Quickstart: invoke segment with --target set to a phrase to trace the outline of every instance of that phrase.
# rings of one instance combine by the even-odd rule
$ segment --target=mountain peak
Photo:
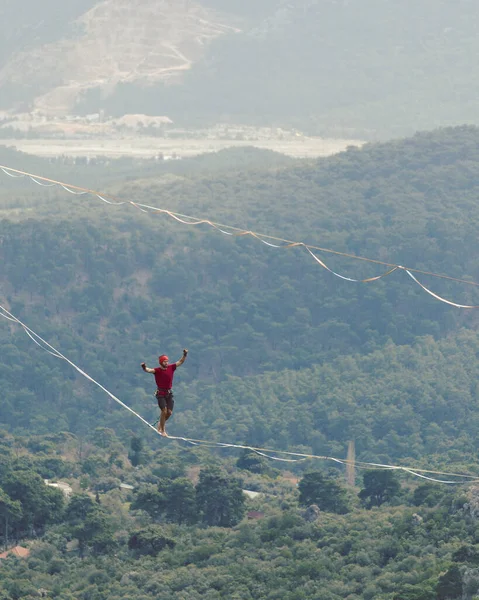
[[[192,64],[201,58],[208,43],[219,36],[240,31],[233,25],[234,17],[224,17],[214,10],[203,6],[192,0],[103,0],[86,10],[81,16],[65,25],[59,39],[32,47],[16,53],[0,70],[0,87],[8,83],[20,87],[29,86],[41,91],[34,99],[34,108],[46,114],[68,114],[83,94],[94,88],[100,89],[105,96],[120,83],[128,82],[143,85],[165,82],[170,83],[180,80],[183,73],[191,68]]]

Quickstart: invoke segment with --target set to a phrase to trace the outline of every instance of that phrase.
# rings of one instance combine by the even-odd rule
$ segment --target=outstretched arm
[[[188,351],[189,350],[185,349],[183,351],[183,356],[176,362],[176,366],[178,367],[182,365],[185,361],[187,357]]]
[[[155,372],[155,370],[151,368],[148,368],[145,363],[141,363],[141,366],[142,368],[145,372],[154,374]]]

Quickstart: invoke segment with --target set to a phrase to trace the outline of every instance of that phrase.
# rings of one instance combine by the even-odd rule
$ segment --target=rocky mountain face
[[[106,0],[77,3],[76,10],[57,15],[55,3],[51,0],[43,14],[36,14],[22,22],[21,15],[11,6],[11,16],[16,18],[16,28],[10,32],[10,45],[4,37],[3,63],[0,67],[0,90],[4,90],[2,108],[12,108],[21,100],[31,103],[33,108],[45,114],[65,114],[71,112],[80,98],[91,89],[98,89],[107,96],[121,81],[145,86],[160,82],[169,83],[180,80],[182,74],[202,57],[210,41],[217,37],[238,32],[237,19],[230,15],[224,15],[193,0]]]
[[[205,122],[246,122],[250,124],[295,126],[313,134],[373,139],[376,132],[389,137],[440,126],[479,122],[479,80],[475,75],[475,57],[479,52],[479,3],[475,0],[279,0],[68,0],[2,0],[0,11],[0,108],[27,112],[34,109],[51,115],[105,113],[117,117],[130,112],[167,116],[183,124],[192,119]]]

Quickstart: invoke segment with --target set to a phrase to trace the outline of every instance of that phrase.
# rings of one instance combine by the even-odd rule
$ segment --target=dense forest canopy
[[[432,446],[426,430],[436,419],[442,434],[451,418],[455,424],[446,439],[457,439],[457,430],[473,421],[476,399],[473,370],[456,378],[471,391],[460,401],[446,389],[455,376],[444,379],[433,364],[420,368],[421,380],[438,378],[432,401],[452,406],[444,414],[433,409],[421,419],[422,404],[416,397],[426,391],[407,384],[399,400],[392,400],[398,389],[387,391],[392,371],[375,373],[376,360],[365,358],[390,346],[393,356],[403,357],[402,346],[422,365],[425,346],[439,355],[447,353],[444,344],[461,347],[457,368],[467,356],[459,339],[469,339],[467,348],[475,348],[475,312],[456,310],[429,297],[401,271],[373,284],[349,284],[327,273],[300,249],[270,249],[254,239],[226,237],[213,230],[183,226],[161,215],[144,215],[130,207],[110,207],[93,198],[66,196],[64,192],[5,177],[1,274],[4,297],[12,311],[140,412],[155,413],[150,393],[153,382],[138,369],[142,359],[152,364],[163,350],[173,358],[186,346],[191,350],[187,365],[177,376],[184,413],[175,415],[177,430],[216,436],[226,432],[252,443],[302,444],[322,452],[344,449],[354,430],[360,450],[391,460],[404,456],[418,457]],[[180,171],[168,173],[155,165],[113,163],[106,168],[105,185],[116,195],[254,230],[421,269],[479,280],[476,255],[477,129],[459,128],[418,135],[408,140],[353,149],[331,159],[286,165],[270,153],[249,151],[267,166],[234,167],[239,152],[221,153],[218,170],[198,170],[195,159],[183,164]],[[62,364],[38,352],[17,328],[4,327],[0,334],[8,351],[3,359],[3,421],[14,428],[84,431],[94,422],[113,419],[119,427],[130,419]],[[479,304],[474,287],[422,275],[424,283],[450,299]],[[340,273],[358,278],[382,273],[384,268],[319,252],[320,257]],[[375,388],[386,413],[410,411],[411,430],[381,425],[381,410],[376,405],[367,419],[368,392]],[[348,368],[366,378],[363,390],[356,376],[349,391],[351,408],[332,430],[326,413],[344,397]],[[77,167],[74,184],[91,180],[101,185],[102,167]],[[281,406],[287,397],[298,410],[281,427]],[[73,166],[48,164],[42,172],[68,177]],[[409,359],[397,358],[393,362],[411,376]],[[395,433],[405,437],[398,446],[384,440]],[[327,373],[344,373],[331,387]],[[33,379],[23,368],[28,363],[35,372]],[[120,184],[120,172],[130,180]],[[231,157],[231,170],[222,170]]]
[[[163,215],[143,214],[130,205],[117,207],[2,174],[0,201],[0,259],[1,303],[150,422],[157,418],[153,378],[139,369],[143,359],[152,367],[162,351],[177,361],[184,346],[191,352],[175,378],[176,408],[168,429],[173,434],[344,458],[352,440],[359,461],[407,465],[447,472],[477,474],[478,381],[477,313],[453,308],[430,297],[400,271],[376,283],[357,284],[340,280],[320,267],[301,249],[272,249],[251,238],[226,236],[205,226],[187,227]],[[5,547],[18,542],[32,549],[27,560],[11,557],[1,562],[0,599],[34,598],[40,589],[59,599],[150,598],[315,599],[442,600],[460,597],[472,600],[479,591],[477,544],[477,489],[473,486],[438,486],[389,471],[358,469],[347,486],[342,467],[331,462],[311,461],[283,465],[237,449],[212,450],[162,440],[65,363],[37,348],[20,328],[2,318],[0,330],[0,538]],[[316,161],[294,161],[266,151],[235,150],[170,164],[129,160],[92,164],[42,161],[8,150],[0,151],[0,163],[160,207],[319,246],[479,282],[476,248],[479,130],[469,126],[420,134],[405,140],[372,145]],[[423,275],[419,279],[446,298],[479,305],[476,287]],[[318,251],[318,256],[337,271],[353,277],[374,276],[384,268]],[[73,489],[69,500],[41,480],[66,481]],[[243,489],[261,493],[254,499],[244,496]]]
[[[242,600],[281,598],[292,600],[328,599],[439,600],[461,597],[472,600],[479,589],[476,516],[477,492],[424,483],[408,482],[391,471],[365,470],[355,486],[347,486],[337,473],[309,470],[296,480],[267,465],[261,457],[245,453],[237,459],[220,460],[196,450],[178,455],[171,446],[152,451],[145,448],[141,438],[133,437],[127,454],[124,442],[111,428],[92,428],[87,441],[69,434],[19,437],[0,432],[0,538],[20,542],[30,554],[24,558],[9,557],[1,561],[0,595],[6,600],[52,597],[62,600],[111,598],[184,600],[231,598]],[[42,477],[59,478],[71,484],[68,500],[59,490],[42,484]],[[257,497],[251,501],[240,488],[257,489]]]

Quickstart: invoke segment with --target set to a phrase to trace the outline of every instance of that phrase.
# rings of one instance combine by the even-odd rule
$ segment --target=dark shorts
[[[169,410],[173,411],[174,405],[173,393],[171,391],[167,393],[161,392],[158,389],[154,395],[157,399],[159,408],[162,410],[166,408]]]

